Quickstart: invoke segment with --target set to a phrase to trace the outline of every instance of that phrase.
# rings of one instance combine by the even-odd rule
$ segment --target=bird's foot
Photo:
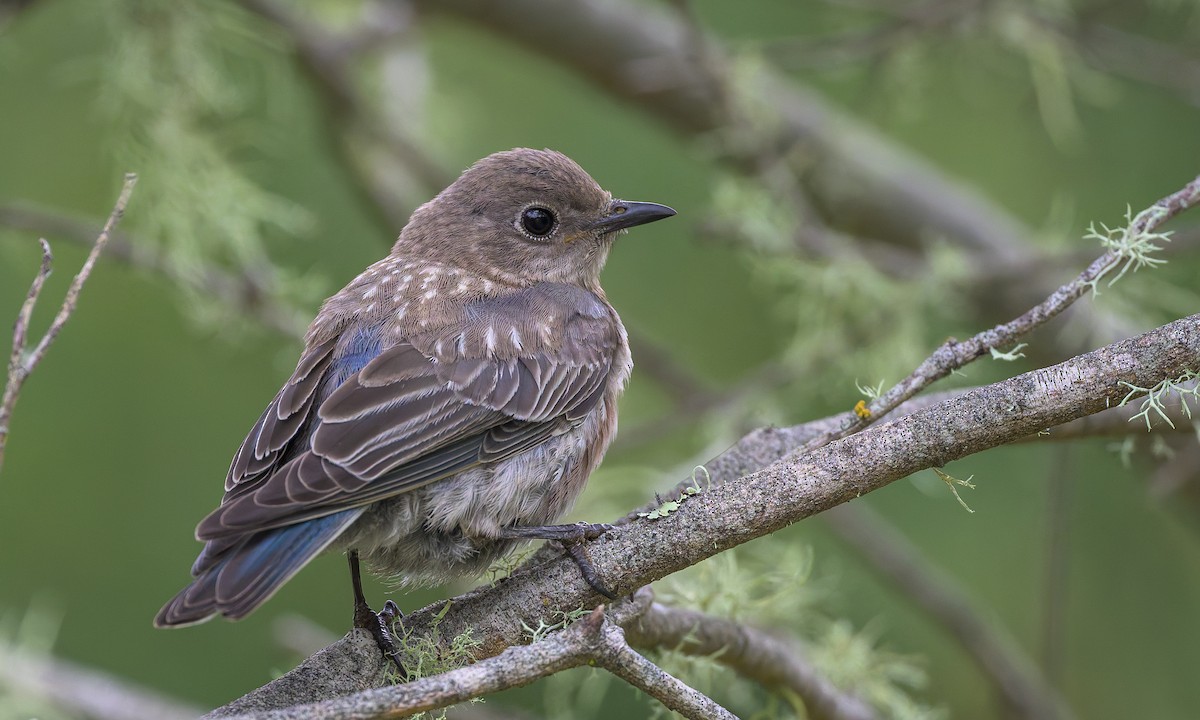
[[[601,582],[599,575],[586,553],[583,542],[597,539],[614,528],[611,524],[578,522],[564,525],[526,526],[504,528],[501,532],[500,538],[511,539],[541,539],[557,541],[562,544],[567,553],[576,563],[584,580],[598,593],[612,600],[616,600],[616,595]]]
[[[396,602],[387,600],[382,611],[376,613],[364,602],[355,604],[354,617],[354,626],[365,630],[372,635],[384,657],[390,660],[399,673],[401,682],[407,682],[410,676],[402,663],[392,629],[395,622],[404,617]]]
[[[584,545],[579,541],[563,543],[564,548],[569,556],[574,560],[580,571],[582,577],[592,589],[610,600],[616,601],[617,595],[606,587],[601,580],[598,573],[588,557]]]

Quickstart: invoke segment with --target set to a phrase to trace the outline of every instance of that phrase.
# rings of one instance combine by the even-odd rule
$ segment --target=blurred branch
[[[1085,58],[1101,70],[1122,75],[1133,80],[1160,87],[1175,93],[1193,106],[1200,106],[1200,56],[1195,53],[1196,44],[1176,46],[1141,36],[1116,27],[1096,23],[1087,25],[1078,31],[1076,38]]]
[[[201,711],[159,694],[97,671],[84,668],[62,660],[38,656],[0,643],[0,683],[43,699],[72,714],[96,720],[183,720],[197,717]]]
[[[451,14],[467,22],[474,23],[578,73],[608,93],[659,119],[675,130],[703,140],[727,133],[737,135],[737,147],[727,147],[729,166],[752,175],[778,162],[786,162],[829,226],[848,233],[884,239],[902,246],[921,247],[930,238],[946,239],[991,260],[1022,255],[1028,231],[1010,215],[976,193],[951,180],[930,165],[829,106],[816,95],[767,70],[762,76],[762,96],[770,98],[771,107],[755,107],[755,112],[775,114],[748,127],[732,127],[748,110],[731,106],[726,86],[733,74],[729,57],[712,37],[705,37],[703,61],[697,62],[694,26],[681,18],[664,14],[653,7],[614,0],[583,0],[566,4],[545,0],[515,0],[499,5],[483,0],[416,0],[415,5],[425,12]]]
[[[33,4],[34,0],[0,0],[0,34],[2,34],[21,12]]]
[[[653,603],[647,611],[625,626],[631,643],[638,647],[671,650],[695,656],[707,656],[769,689],[786,688],[802,698],[809,717],[813,720],[870,720],[879,716],[867,703],[852,695],[842,692],[823,677],[793,642],[789,642],[747,625],[692,610],[675,608]]]
[[[254,318],[262,327],[294,339],[303,333],[306,323],[294,308],[286,307],[262,287],[250,273],[234,275],[215,265],[204,266],[198,273],[181,273],[148,245],[124,233],[114,233],[109,241],[108,256],[135,268],[151,272],[169,281],[230,304],[242,314]],[[68,217],[56,211],[24,205],[0,204],[0,226],[63,239],[78,244],[90,244],[97,232],[93,224]]]
[[[608,587],[625,594],[723,551],[839,505],[923,469],[943,466],[954,460],[1102,410],[1126,396],[1126,383],[1146,388],[1200,365],[1200,315],[1193,315],[1131,339],[1110,345],[1062,363],[977,389],[809,452],[797,452],[803,428],[766,428],[755,431],[705,466],[714,484],[660,519],[629,521],[586,547],[593,565]],[[447,603],[441,601],[405,617],[405,632],[445,643],[470,629],[480,658],[492,657],[524,642],[522,627],[553,621],[553,613],[595,606],[604,600],[582,578],[573,560],[561,556],[539,563],[536,556],[498,585],[473,590]],[[344,668],[327,671],[314,659],[253,695],[256,708],[285,708],[310,699],[317,688],[326,687]],[[367,640],[354,677],[360,681],[383,674],[384,658]],[[337,657],[358,633],[354,632],[322,652]],[[407,685],[389,689],[401,695]]]
[[[385,226],[398,233],[405,223],[412,208],[403,207],[391,191],[368,179],[373,175],[365,153],[357,153],[352,143],[354,135],[359,133],[407,170],[429,194],[439,191],[454,179],[439,163],[429,156],[418,141],[405,135],[401,129],[382,120],[378,112],[368,106],[356,85],[351,64],[364,48],[374,48],[409,31],[408,8],[404,2],[378,6],[388,10],[346,38],[340,37],[314,23],[303,20],[292,5],[271,0],[238,0],[243,7],[276,25],[292,42],[298,59],[326,100],[325,106],[332,126],[326,136],[336,138],[335,156],[342,162],[351,178],[357,178],[356,187],[367,196],[370,206],[383,216]]]
[[[1061,697],[1040,678],[1035,664],[1019,650],[1019,646],[998,624],[986,622],[976,610],[973,602],[953,579],[935,567],[898,531],[864,503],[846,504],[823,516],[828,527],[904,595],[953,637],[979,668],[984,678],[991,682],[1009,710],[1017,717],[1033,720],[1067,719],[1072,715]]]
[[[95,239],[92,248],[81,269],[70,285],[59,311],[44,334],[33,349],[27,353],[27,335],[31,317],[45,282],[51,272],[53,260],[49,243],[44,239],[39,240],[42,251],[42,262],[15,322],[6,383],[0,403],[0,467],[2,467],[11,418],[18,397],[24,383],[42,360],[47,351],[75,310],[82,287],[90,275],[100,254],[108,243],[113,230],[123,215],[138,176],[126,173],[124,184],[116,203],[103,228]]]
[[[898,3],[884,2],[870,3],[870,10],[887,13],[890,18],[869,29],[810,40],[786,40],[774,43],[767,49],[771,58],[785,68],[793,69],[843,65],[847,63],[864,61],[878,63],[916,37],[938,31],[979,23],[987,6],[987,2],[955,0],[932,0],[928,2]]]
[[[868,29],[818,39],[786,40],[773,43],[768,47],[768,55],[783,67],[800,70],[862,62],[878,65],[910,43],[921,39],[943,41],[948,34],[987,31],[1002,33],[1006,19],[995,17],[996,4],[972,0],[934,0],[908,4],[881,2],[871,4],[871,10],[889,14],[889,18]],[[1189,104],[1200,105],[1200,57],[1185,42],[1177,45],[1137,34],[1090,18],[1077,10],[1064,13],[1056,6],[1049,12],[1038,4],[1002,5],[1002,13],[1019,13],[1022,19],[1051,33],[1096,70],[1172,91]]]

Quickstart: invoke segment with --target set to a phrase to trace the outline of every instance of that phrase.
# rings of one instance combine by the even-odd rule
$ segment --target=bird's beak
[[[655,203],[615,200],[610,204],[608,213],[597,221],[592,224],[589,229],[597,230],[604,234],[652,222],[676,215],[676,211],[667,206]]]

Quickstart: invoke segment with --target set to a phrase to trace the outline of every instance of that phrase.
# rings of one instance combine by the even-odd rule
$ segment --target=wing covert
[[[228,494],[225,502],[199,525],[197,536],[208,540],[287,525],[391,497],[484,463],[496,462],[530,448],[580,422],[601,400],[610,374],[618,338],[611,315],[561,312],[560,329],[545,342],[533,343],[537,332],[501,312],[476,309],[471,323],[412,337],[385,349],[313,406],[320,373],[329,373],[334,346],[314,348],[256,426],[233,464],[253,485]],[[310,420],[310,446],[280,464],[279,438],[297,439],[296,430],[305,424],[292,418],[303,412]]]

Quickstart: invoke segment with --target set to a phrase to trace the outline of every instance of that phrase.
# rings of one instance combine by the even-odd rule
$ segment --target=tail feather
[[[196,579],[179,593],[160,610],[153,623],[158,627],[179,627],[203,622],[218,614],[231,619],[240,619],[266,601],[290,578],[338,537],[364,511],[360,507],[291,525],[258,533],[214,556],[206,549],[201,556],[205,561]]]

